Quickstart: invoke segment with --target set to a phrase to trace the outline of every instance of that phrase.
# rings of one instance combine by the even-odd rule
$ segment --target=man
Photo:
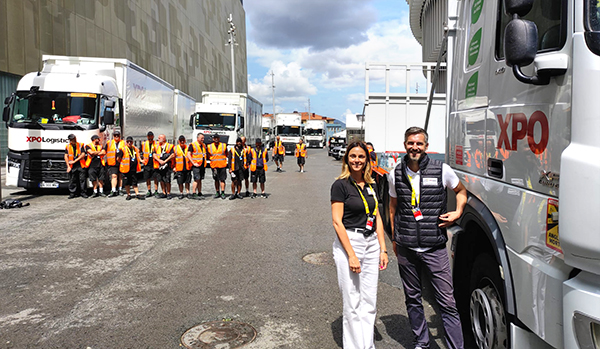
[[[306,156],[306,143],[305,145],[302,138],[300,138],[299,143],[296,145],[295,156],[297,159],[297,163],[299,167],[299,172],[303,173],[304,172],[304,168]]]
[[[251,177],[251,181],[253,185],[253,193],[251,197],[253,199],[257,197],[257,182],[260,182],[261,190],[261,198],[267,198],[265,192],[266,172],[268,168],[267,164],[268,160],[268,151],[263,148],[262,141],[260,138],[257,138],[255,142],[255,148],[251,150],[251,160],[250,165]]]
[[[282,169],[284,159],[285,155],[285,148],[282,143],[279,136],[277,136],[276,139],[275,143],[273,147],[273,158],[277,167],[276,172],[283,172]]]
[[[215,187],[216,193],[214,198],[218,198],[225,199],[225,183],[227,176],[227,149],[226,144],[220,142],[220,136],[217,134],[213,134],[213,142],[208,147],[208,154],[212,171],[212,175],[215,182]]]
[[[65,148],[64,160],[67,166],[67,171],[69,179],[69,186],[68,186],[70,194],[68,200],[77,197],[79,188],[79,195],[83,198],[88,198],[86,192],[87,180],[85,172],[86,168],[86,153],[83,144],[78,143],[75,134],[68,134],[69,143]]]
[[[378,165],[377,156],[377,155],[374,151],[374,147],[372,143],[371,142],[367,142],[366,144],[369,152],[369,157],[371,164],[371,166],[372,168]]]
[[[243,175],[246,189],[245,196],[248,197],[250,196],[249,188],[250,180],[249,182],[250,173],[249,169],[250,163],[250,153],[252,148],[251,146],[246,144],[246,137],[244,136],[242,137],[241,137],[244,150],[245,151],[246,161],[244,165]]]
[[[229,165],[229,172],[231,176],[232,182],[231,189],[232,187],[232,194],[229,199],[233,200],[237,198],[242,199],[241,192],[244,166],[246,162],[246,153],[241,138],[236,138],[236,144],[233,149],[229,153],[228,157]]]
[[[94,135],[91,137],[92,143],[86,146],[86,151],[87,155],[86,166],[88,169],[88,177],[93,185],[93,197],[106,196],[103,191],[103,184],[105,160],[105,156],[106,152],[100,144],[100,139],[98,135]]]
[[[171,184],[172,162],[175,156],[173,152],[174,146],[168,143],[164,134],[158,135],[158,143],[154,157],[154,161],[158,163],[157,175],[162,191],[157,198],[165,198],[170,201],[171,197]]]
[[[125,145],[121,138],[121,134],[119,130],[115,130],[113,133],[113,139],[106,144],[104,149],[106,154],[106,167],[107,173],[110,178],[111,182],[111,192],[108,197],[115,197],[119,195],[119,192],[117,188],[122,188],[122,177],[119,170],[119,164],[117,158],[118,154]]]
[[[131,200],[130,187],[133,186],[136,197],[140,200],[145,200],[144,196],[139,195],[137,179],[137,173],[141,171],[141,165],[142,161],[140,155],[139,149],[133,145],[133,138],[129,135],[126,139],[126,145],[118,155],[119,164],[119,169],[123,176],[123,183],[125,187],[126,196],[126,200]]]
[[[158,179],[156,175],[156,171],[158,167],[159,163],[154,161],[154,154],[156,151],[156,142],[154,139],[154,135],[152,131],[147,132],[147,140],[143,142],[141,147],[142,153],[143,175],[145,181],[147,185],[147,190],[146,197],[152,197],[152,192],[151,187],[152,180],[154,180],[155,186],[155,193],[158,197]]]
[[[175,166],[174,170],[178,185],[180,193],[179,200],[183,199],[186,197],[191,198],[190,190],[191,174],[192,163],[188,160],[188,148],[185,136],[180,135],[178,139],[179,144],[175,148],[174,154],[175,156]],[[186,194],[184,194],[184,185],[186,190]]]
[[[390,211],[391,225],[394,229],[393,246],[398,259],[400,273],[404,290],[406,307],[414,336],[416,348],[429,348],[429,334],[422,304],[420,270],[427,268],[432,276],[431,280],[437,303],[438,302],[445,331],[445,338],[448,348],[464,348],[461,324],[453,295],[452,278],[446,246],[447,239],[446,227],[450,226],[461,216],[466,203],[466,190],[452,169],[446,164],[429,158],[426,153],[428,146],[428,134],[423,128],[411,127],[405,133],[404,145],[407,153],[389,176]],[[456,194],[456,211],[447,212],[446,201],[446,187],[451,187]]]
[[[201,132],[197,136],[197,140],[189,145],[187,156],[192,165],[192,174],[193,176],[192,191],[193,192],[192,199],[204,200],[202,192],[202,181],[205,177],[206,157],[206,146],[204,143],[204,136]]]

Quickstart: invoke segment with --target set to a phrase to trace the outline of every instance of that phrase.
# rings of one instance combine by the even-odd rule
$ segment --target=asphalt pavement
[[[299,173],[293,156],[286,156],[283,173],[277,173],[271,161],[267,176],[267,198],[223,200],[210,197],[215,191],[211,177],[203,181],[205,201],[155,199],[126,201],[124,196],[113,198],[68,199],[65,192],[28,193],[17,188],[2,188],[3,198],[21,199],[31,206],[0,211],[0,348],[179,348],[182,335],[190,328],[206,322],[226,320],[248,324],[257,330],[256,338],[242,348],[255,349],[288,348],[342,348],[342,302],[331,252],[335,233],[332,227],[329,197],[331,185],[340,172],[342,163],[328,156],[325,150],[309,149],[304,173]],[[395,257],[390,253],[390,267],[380,273],[375,343],[377,348],[412,348],[412,335],[408,321]],[[434,348],[444,348],[440,317],[426,300],[425,306]],[[230,181],[228,177],[226,194],[230,194]],[[145,193],[145,184],[140,184],[141,193]]]

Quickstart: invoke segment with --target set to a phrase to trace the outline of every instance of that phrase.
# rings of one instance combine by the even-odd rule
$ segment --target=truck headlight
[[[589,348],[600,349],[600,320],[588,316],[578,312],[575,312],[573,316],[573,325],[576,339],[580,348]]]
[[[9,168],[12,167],[18,169],[20,168],[20,162],[18,159],[10,158],[12,157],[7,157],[7,165]]]

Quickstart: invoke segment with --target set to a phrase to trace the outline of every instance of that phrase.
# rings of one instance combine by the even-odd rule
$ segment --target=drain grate
[[[253,327],[248,324],[234,321],[215,321],[201,324],[191,328],[184,333],[181,339],[181,343],[185,348],[192,349],[227,349],[240,347],[253,341],[256,337],[257,332]]]
[[[318,252],[320,253],[315,253],[309,254],[303,257],[303,261],[307,262],[308,263],[319,265],[332,264],[333,260],[331,255],[326,252]]]

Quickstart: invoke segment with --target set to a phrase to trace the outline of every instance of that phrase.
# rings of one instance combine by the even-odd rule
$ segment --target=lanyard
[[[134,159],[135,150],[132,149],[128,147],[127,146],[127,150],[130,156],[130,160],[133,161]]]
[[[419,205],[420,197],[420,195],[418,199],[416,193],[412,184],[412,178],[411,176],[407,174],[407,175],[409,179],[410,180],[412,193],[411,194],[411,203],[412,207],[416,207]]]
[[[235,156],[239,157],[239,160],[243,160],[243,158],[242,154],[238,154],[236,149],[234,147],[234,157],[237,157]]]
[[[363,194],[362,195],[362,191],[360,188],[354,180],[352,180],[353,183],[356,187],[363,201],[365,208],[367,216],[368,214],[369,216],[370,212],[368,204]],[[375,195],[373,195],[373,197],[375,201],[375,208],[373,212],[373,216],[375,216],[377,212],[378,206],[378,201]],[[370,190],[371,188],[371,192],[373,192],[373,190],[370,184],[369,185]]]

